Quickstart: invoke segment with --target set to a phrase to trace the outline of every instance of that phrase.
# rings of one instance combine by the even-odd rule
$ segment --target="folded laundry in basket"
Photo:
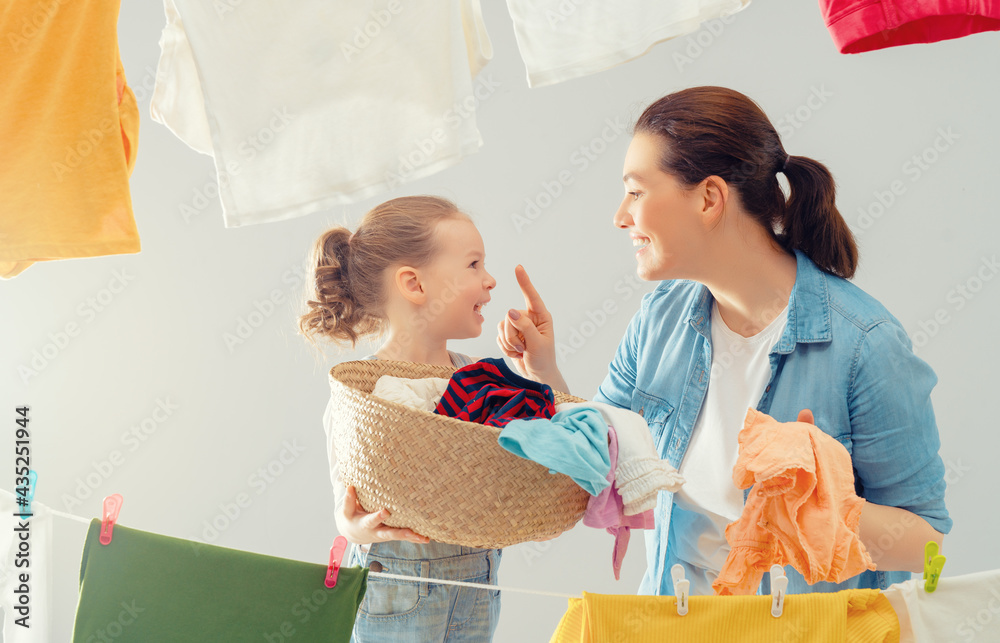
[[[633,411],[598,402],[561,404],[559,411],[576,406],[593,408],[601,413],[608,425],[615,428],[618,441],[619,459],[615,474],[615,485],[623,498],[625,515],[636,515],[656,507],[659,490],[677,492],[684,483],[684,477],[666,460],[662,460],[657,453],[649,428],[644,419]]]
[[[445,378],[425,378],[415,379],[384,375],[377,380],[371,394],[386,400],[402,404],[411,408],[428,412],[433,412],[450,381]]]
[[[651,509],[635,515],[625,515],[624,510],[624,503],[620,494],[613,484],[609,484],[601,493],[590,498],[583,520],[586,526],[597,528],[604,528],[615,537],[612,554],[612,563],[615,579],[620,579],[620,572],[630,539],[630,529],[651,529],[655,527],[655,518]],[[614,427],[608,426],[608,446],[610,469],[607,478],[609,483],[613,483],[618,460],[618,440]],[[557,405],[558,409],[563,405]]]
[[[486,358],[455,371],[441,400],[434,412],[459,419],[502,428],[511,420],[521,418],[550,418],[555,414],[554,397],[551,387],[523,377],[513,372],[502,359]]]
[[[607,479],[610,467],[607,439],[608,427],[599,412],[585,407],[578,407],[557,413],[550,419],[511,420],[499,435],[498,443],[505,449],[521,457],[535,461],[549,468],[551,473],[562,473],[569,476],[591,495],[597,495],[611,484]]]

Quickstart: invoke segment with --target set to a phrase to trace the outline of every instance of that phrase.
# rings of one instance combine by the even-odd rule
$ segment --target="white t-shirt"
[[[0,513],[8,518],[0,532],[0,551],[3,555],[0,568],[0,610],[3,614],[3,642],[8,643],[49,641],[51,624],[54,616],[52,596],[52,516],[47,507],[36,501],[32,505],[33,517],[24,520],[13,515],[21,511],[17,506],[15,494],[0,489]],[[19,626],[16,621],[25,615],[16,611],[21,596],[28,596],[28,627]],[[27,561],[27,566],[16,566],[16,555],[20,552],[27,552],[20,559],[22,565]],[[21,533],[28,534],[27,544],[21,549]],[[14,531],[19,525],[28,523],[28,530],[24,532]],[[28,574],[28,583],[22,583],[19,576],[23,573]],[[22,585],[27,585],[27,590],[15,594],[15,589],[23,589]]]
[[[374,0],[370,2],[316,0],[288,2],[208,2],[201,0],[164,0],[167,22],[160,39],[161,52],[150,109],[152,119],[163,124],[196,151],[214,156],[225,225],[231,227],[284,220],[369,198],[451,166],[478,150],[483,142],[476,124],[476,105],[494,92],[497,85],[488,77],[473,85],[473,79],[492,56],[492,47],[481,16],[479,0]]]
[[[630,2],[582,2],[578,0],[506,0],[513,23],[518,47],[526,67],[529,87],[538,87],[557,83],[601,71],[643,55],[656,43],[697,31],[705,21],[732,15],[749,5],[750,0],[642,0]]]
[[[712,584],[724,564],[730,549],[725,537],[725,527],[740,517],[744,505],[743,492],[733,484],[732,473],[738,457],[738,439],[748,408],[756,408],[771,376],[769,353],[780,338],[787,320],[787,307],[762,331],[750,337],[744,337],[731,330],[721,318],[717,303],[713,303],[711,323],[712,363],[708,389],[680,469],[687,483],[674,496],[669,538],[677,557],[685,568],[685,577],[691,581],[690,595],[713,595]]]

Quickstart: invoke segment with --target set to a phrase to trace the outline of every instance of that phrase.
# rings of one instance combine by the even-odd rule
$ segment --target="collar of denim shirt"
[[[787,322],[774,352],[785,354],[792,352],[797,343],[814,343],[827,342],[832,339],[830,315],[830,296],[825,275],[802,251],[796,249],[796,277],[788,303]],[[692,307],[686,321],[699,333],[710,340],[710,323],[713,298],[707,287],[703,287],[700,298]]]

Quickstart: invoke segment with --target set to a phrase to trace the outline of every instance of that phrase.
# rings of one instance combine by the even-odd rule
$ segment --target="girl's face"
[[[449,339],[459,339],[477,337],[481,334],[483,321],[482,308],[490,299],[490,292],[496,285],[496,280],[485,270],[485,252],[483,240],[474,224],[463,217],[440,221],[436,232],[439,251],[433,261],[420,272],[427,297],[422,310],[429,331],[442,338]]]
[[[613,219],[614,226],[628,230],[636,248],[637,275],[644,280],[659,280],[679,278],[690,278],[697,263],[704,233],[699,209],[701,202],[696,191],[685,190],[675,178],[659,169],[662,142],[656,136],[648,134],[636,134],[629,147],[624,164],[624,183],[626,194]]]

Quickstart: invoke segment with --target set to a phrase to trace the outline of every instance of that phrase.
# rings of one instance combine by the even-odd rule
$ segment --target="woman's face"
[[[637,133],[629,146],[624,165],[624,187],[626,194],[613,220],[616,227],[628,230],[636,249],[637,275],[646,281],[693,277],[705,234],[700,213],[704,202],[697,190],[685,190],[675,178],[659,169],[662,141],[654,135]]]

